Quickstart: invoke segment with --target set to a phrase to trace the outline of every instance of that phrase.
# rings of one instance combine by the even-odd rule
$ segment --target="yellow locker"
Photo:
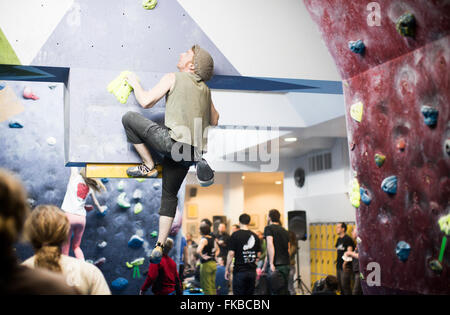
[[[322,270],[321,261],[322,255],[321,251],[316,251],[316,273],[320,274]]]
[[[321,272],[322,274],[326,274],[327,271],[326,266],[326,252],[324,251],[322,251],[321,262]]]
[[[315,237],[315,233],[316,229],[315,225],[310,225],[310,248],[312,249],[316,248],[315,245],[316,242]]]
[[[315,250],[311,250],[310,253],[310,261],[311,273],[315,273],[316,268],[316,264],[315,260],[316,256],[316,252]]]
[[[347,227],[347,233],[351,238],[352,236],[352,232],[355,226],[353,225],[355,224],[348,224]]]
[[[332,269],[332,273],[331,274],[335,276],[336,276],[336,262],[335,264],[337,257],[337,253],[338,252],[335,251],[331,252]]]
[[[322,249],[326,248],[326,226],[325,224],[321,224],[320,229],[320,236],[321,244],[320,248]]]
[[[330,249],[334,249],[334,245],[333,241],[334,241],[335,230],[333,225],[332,224],[328,224],[327,227],[327,232],[328,244],[327,248]]]

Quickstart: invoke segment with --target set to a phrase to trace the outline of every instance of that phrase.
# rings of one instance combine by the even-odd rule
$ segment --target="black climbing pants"
[[[161,207],[159,213],[161,216],[175,217],[176,209],[178,202],[177,194],[183,181],[186,176],[190,166],[194,164],[194,147],[184,144],[177,146],[181,152],[187,148],[191,151],[191,161],[186,161],[182,160],[177,162],[172,159],[172,148],[177,142],[170,137],[169,130],[166,126],[157,124],[138,113],[129,111],[122,118],[122,123],[125,129],[127,140],[134,144],[143,144],[157,151],[163,155],[162,168],[163,166],[162,177],[162,188]]]

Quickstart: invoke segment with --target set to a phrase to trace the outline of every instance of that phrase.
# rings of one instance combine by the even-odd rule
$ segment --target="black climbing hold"
[[[414,15],[410,13],[406,13],[401,16],[398,19],[396,24],[396,28],[399,34],[406,37],[414,37],[415,35],[415,31],[416,23]]]

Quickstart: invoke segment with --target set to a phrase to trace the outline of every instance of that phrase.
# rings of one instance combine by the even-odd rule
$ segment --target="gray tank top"
[[[178,142],[186,143],[192,145],[201,151],[206,151],[207,141],[207,134],[205,134],[205,130],[210,124],[211,96],[210,90],[197,74],[182,72],[178,72],[174,74],[176,77],[174,87],[166,96],[165,125],[170,129],[169,133],[172,139]]]

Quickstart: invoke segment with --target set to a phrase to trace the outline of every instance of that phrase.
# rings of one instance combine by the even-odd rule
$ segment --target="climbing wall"
[[[307,8],[322,33],[323,39],[336,63],[342,77],[345,97],[347,126],[351,165],[355,178],[353,182],[352,203],[355,207],[360,240],[360,265],[363,279],[363,289],[365,294],[399,294],[406,293],[429,294],[450,294],[450,253],[445,244],[446,236],[438,221],[449,213],[450,179],[449,141],[450,95],[450,3],[446,1],[412,1],[382,0],[374,2],[360,1],[304,0]],[[373,271],[366,268],[371,261],[380,265],[380,286],[366,281]]]

